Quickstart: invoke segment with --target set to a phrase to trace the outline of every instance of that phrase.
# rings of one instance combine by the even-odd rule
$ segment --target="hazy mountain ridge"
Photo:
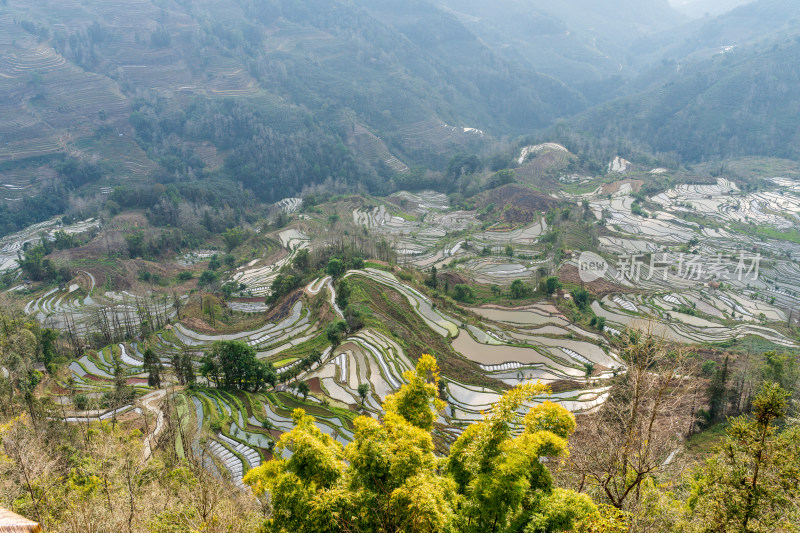
[[[571,121],[578,130],[590,131],[595,136],[614,138],[624,137],[638,144],[646,151],[674,152],[687,161],[747,155],[759,155],[794,158],[798,156],[797,127],[800,105],[792,88],[799,82],[797,60],[800,49],[797,37],[800,26],[791,13],[800,11],[800,5],[779,15],[784,4],[780,1],[764,1],[741,7],[704,26],[691,43],[686,42],[681,46],[692,55],[678,55],[679,59],[665,59],[656,67],[621,88],[628,96],[600,106]],[[736,29],[749,21],[762,32],[742,32],[738,41],[724,40],[737,34]],[[730,46],[711,45],[730,41]]]
[[[587,2],[576,0],[556,3],[509,0],[488,4],[471,0],[465,1],[444,0],[440,4],[458,15],[463,23],[500,52],[571,84],[600,79],[627,70],[629,49],[630,43],[640,36],[673,27],[683,22],[683,17],[669,7],[666,1],[655,0],[644,2]]]

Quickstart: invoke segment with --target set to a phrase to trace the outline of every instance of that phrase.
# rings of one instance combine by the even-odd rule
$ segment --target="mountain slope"
[[[292,195],[321,182],[359,183],[380,191],[392,175],[417,164],[442,169],[453,152],[480,152],[490,135],[535,130],[587,107],[580,95],[562,83],[499,56],[454,17],[425,1],[408,2],[349,0],[199,0],[191,2],[172,0],[90,0],[79,2],[8,0],[0,10],[0,100],[3,110],[0,126],[0,175],[11,200],[34,195],[47,183],[62,181],[51,160],[66,155],[101,164],[103,177],[80,185],[98,192],[121,184],[166,183],[212,177],[237,180],[267,202]]]
[[[629,49],[629,44],[641,36],[675,27],[683,22],[684,18],[670,7],[665,0],[632,1],[626,0],[621,2],[574,0],[559,2],[505,0],[489,3],[473,0],[440,0],[441,5],[458,16],[461,21],[497,51],[571,84],[601,79],[628,69],[629,55],[637,52]]]
[[[602,105],[571,122],[575,129],[599,138],[626,138],[644,149],[655,152],[675,152],[688,161],[744,155],[767,155],[777,157],[796,158],[800,156],[800,99],[794,89],[800,81],[800,64],[796,61],[800,50],[800,42],[794,39],[766,46],[735,49],[708,60],[692,64],[673,74],[665,84],[637,95]]]

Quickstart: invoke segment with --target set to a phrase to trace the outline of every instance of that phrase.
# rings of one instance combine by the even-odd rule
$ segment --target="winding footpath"
[[[164,430],[164,413],[161,407],[161,403],[168,393],[163,389],[159,389],[144,396],[139,400],[143,408],[151,412],[156,414],[156,426],[145,438],[143,442],[143,458],[145,462],[151,457],[159,435]]]

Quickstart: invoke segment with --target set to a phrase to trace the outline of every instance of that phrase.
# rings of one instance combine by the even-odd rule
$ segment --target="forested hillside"
[[[793,39],[763,46],[729,50],[708,60],[686,66],[664,79],[662,85],[639,94],[602,105],[568,123],[575,131],[588,133],[594,138],[613,143],[615,139],[625,139],[644,152],[675,153],[681,161],[690,162],[748,155],[771,155],[796,159],[800,150],[798,140],[800,117],[800,105],[794,88],[800,80],[800,68],[796,59],[800,50],[800,43]],[[675,70],[678,65],[670,62],[669,67]]]
[[[639,66],[634,60],[640,51],[630,46],[637,38],[671,29],[687,21],[664,0],[628,1],[600,1],[568,0],[560,2],[505,0],[489,3],[476,0],[444,0],[439,3],[453,13],[469,28],[500,53],[578,88],[586,96],[593,99],[604,99],[598,92],[597,82],[615,76],[631,77],[637,74]]]
[[[0,171],[8,199],[32,198],[24,211],[14,204],[3,215],[3,225],[12,230],[64,211],[64,205],[50,201],[80,188],[96,193],[118,185],[216,179],[234,180],[255,193],[260,200],[273,201],[323,183],[385,192],[389,179],[419,165],[443,170],[453,152],[485,150],[490,136],[543,128],[559,117],[573,114],[586,106],[580,95],[560,82],[502,58],[452,16],[425,2],[254,2],[227,0],[220,2],[18,2],[12,0],[1,6],[0,23],[3,29],[0,95],[5,110],[0,128]],[[77,184],[57,168],[66,155],[98,165],[99,172]]]

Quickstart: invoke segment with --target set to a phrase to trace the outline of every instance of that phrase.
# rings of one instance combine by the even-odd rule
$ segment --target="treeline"
[[[22,168],[39,165],[48,164],[58,173],[60,179],[46,185],[33,196],[25,196],[18,202],[0,202],[0,235],[4,235],[18,231],[32,225],[66,213],[70,208],[70,192],[82,186],[96,182],[104,176],[104,169],[98,164],[84,161],[71,157],[59,156],[32,158],[13,164],[8,162],[3,164],[3,168]]]
[[[23,252],[18,252],[18,257],[17,261],[24,274],[32,281],[54,281],[60,283],[65,283],[72,278],[72,273],[68,267],[55,263],[44,256],[50,253],[45,245],[41,244],[29,248]]]
[[[330,180],[340,180],[348,183],[353,187],[375,187],[380,180],[376,172],[358,163],[336,132],[317,123],[305,112],[300,109],[292,111],[297,127],[286,131],[276,130],[274,118],[262,109],[244,100],[213,101],[198,98],[184,110],[169,109],[164,102],[139,100],[129,120],[136,130],[138,139],[156,161],[168,170],[169,181],[191,181],[198,177],[209,176],[239,183],[261,201],[270,203],[298,193],[307,187]],[[221,150],[229,152],[222,169],[207,173],[202,162],[191,152],[182,147],[182,138],[208,140]]]
[[[236,227],[255,216],[253,209],[255,202],[251,194],[233,182],[222,179],[205,179],[195,181],[177,182],[166,185],[159,183],[132,187],[123,185],[116,188],[104,206],[113,215],[123,209],[144,209],[149,222],[154,226],[177,228],[171,231],[163,232],[156,238],[145,239],[144,235],[134,234],[129,243],[130,257],[155,257],[169,250],[175,251],[195,245],[213,235],[221,234],[227,229]]]
[[[62,340],[76,354],[81,353],[86,344],[98,348],[112,344],[138,338],[144,338],[170,324],[173,311],[177,313],[183,306],[183,301],[175,293],[171,297],[165,294],[156,295],[154,292],[149,298],[137,296],[131,297],[123,294],[122,305],[118,307],[98,307],[77,320],[72,313],[63,315],[63,323],[58,323],[53,319],[53,328],[58,327],[63,330]]]
[[[22,252],[18,252],[17,263],[26,277],[33,281],[64,283],[72,279],[72,273],[68,266],[54,262],[44,257],[56,250],[62,250],[77,247],[92,239],[97,233],[96,229],[80,236],[69,234],[62,230],[56,231],[52,241],[43,234],[40,239],[40,244],[31,246],[27,242]]]
[[[63,186],[57,184],[43,189],[36,195],[24,198],[19,202],[8,202],[0,203],[0,236],[19,231],[29,226],[49,219],[66,211],[69,206],[69,194]]]
[[[62,162],[56,165],[55,168],[66,185],[71,189],[75,189],[80,187],[97,181],[102,178],[104,173],[102,167],[96,163],[82,161],[72,157],[68,157]]]
[[[703,360],[701,371],[702,376],[708,380],[705,390],[707,405],[696,410],[697,429],[703,430],[731,416],[735,416],[751,411],[755,395],[763,383],[776,383],[789,393],[794,400],[800,401],[800,355],[789,352],[768,351],[760,355],[744,354],[734,358],[727,354],[718,362],[712,359]]]
[[[203,376],[217,387],[230,390],[241,390],[251,392],[259,392],[267,385],[274,387],[277,382],[277,375],[271,363],[259,360],[253,347],[242,341],[216,341],[204,356],[199,370]]]

